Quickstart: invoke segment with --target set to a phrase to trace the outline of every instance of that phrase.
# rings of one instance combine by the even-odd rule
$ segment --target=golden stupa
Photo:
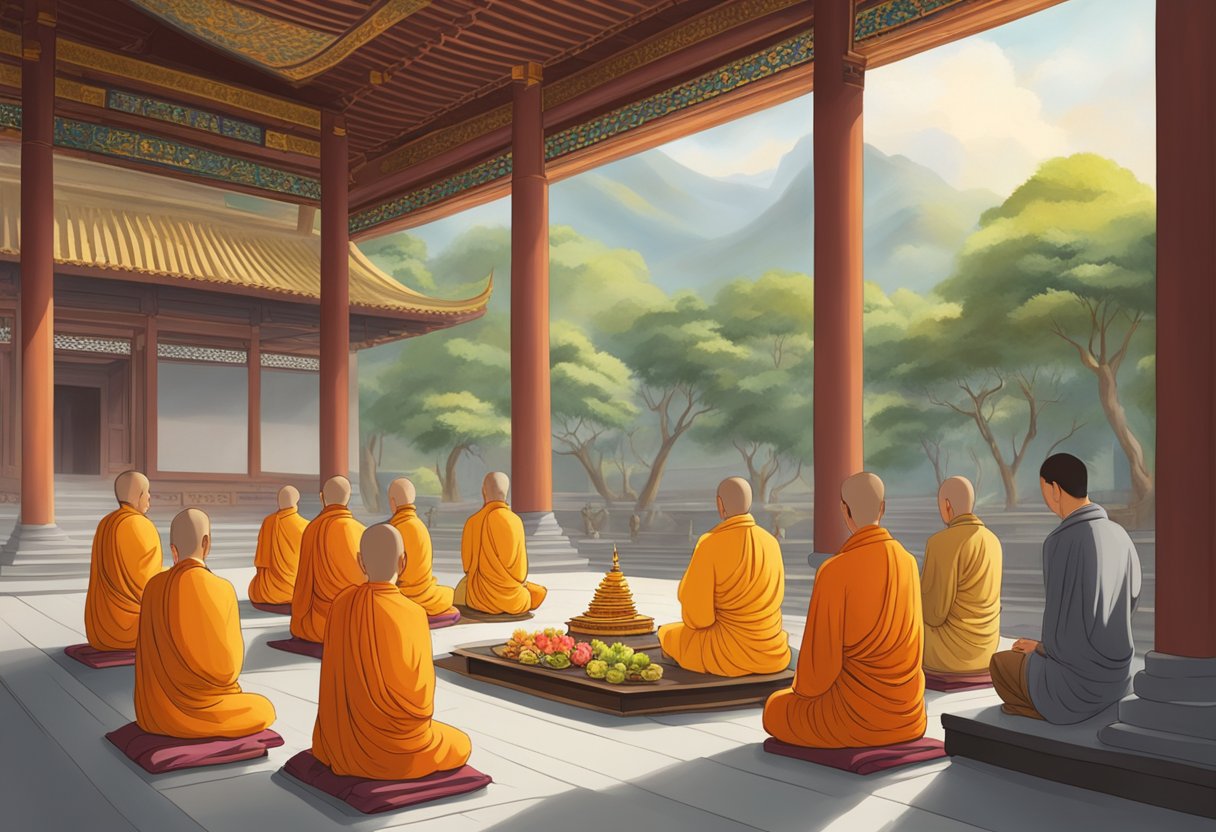
[[[585,635],[611,637],[616,636],[643,635],[655,632],[654,618],[641,615],[637,612],[627,581],[620,568],[618,552],[614,544],[613,555],[613,565],[601,581],[587,612],[568,621],[568,632]]]

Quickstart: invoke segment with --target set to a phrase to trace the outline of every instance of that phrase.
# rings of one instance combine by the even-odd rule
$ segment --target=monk
[[[439,585],[432,571],[433,559],[431,539],[427,527],[418,516],[415,505],[416,488],[409,478],[396,478],[389,486],[388,497],[392,516],[389,522],[401,535],[404,542],[405,562],[397,580],[398,587],[405,596],[422,607],[430,617],[452,611],[453,589]]]
[[[157,527],[145,516],[150,506],[150,484],[146,476],[136,471],[125,471],[116,478],[114,488],[119,507],[100,521],[93,540],[89,582],[85,602],[85,631],[90,646],[100,651],[128,651],[136,648],[141,602],[145,587],[151,578],[162,570],[162,550]]]
[[[1002,572],[1002,548],[999,540],[973,512],[975,499],[974,488],[966,477],[956,476],[945,480],[940,487],[938,497],[939,512],[947,527],[930,537],[926,545],[922,583],[922,601],[925,625],[924,668],[937,674],[972,674],[986,672],[991,657],[998,647]]]
[[[527,581],[528,565],[522,520],[506,505],[510,479],[503,473],[494,471],[485,477],[482,489],[484,507],[465,522],[461,541],[462,559],[465,576],[454,591],[455,602],[483,612],[494,614],[521,614],[540,607],[547,593],[547,588]]]
[[[849,477],[842,486],[842,510],[851,536],[838,554],[822,563],[816,575],[793,687],[772,694],[764,707],[763,728],[784,743],[817,748],[874,747],[906,742],[922,737],[926,727],[923,664],[923,624],[918,569],[915,559],[879,524],[885,511],[884,485],[876,475],[866,472]]]
[[[699,539],[678,590],[683,622],[661,626],[658,635],[663,651],[682,667],[695,672],[732,677],[780,672],[788,667],[791,655],[780,609],[784,596],[784,567],[778,540],[757,524],[750,512],[753,491],[747,480],[735,476],[722,481],[717,490],[717,509],[723,522]]]
[[[299,491],[289,484],[278,491],[278,510],[265,518],[259,531],[255,556],[256,573],[247,592],[251,602],[263,604],[291,604],[293,597],[303,533],[309,523],[298,512]]]
[[[144,732],[180,738],[236,738],[255,734],[271,726],[276,712],[267,697],[243,692],[238,683],[244,655],[236,593],[231,583],[211,573],[204,563],[211,549],[210,520],[203,511],[192,508],[180,512],[171,523],[170,538],[174,566],[148,580],[140,623],[135,669],[135,719]]]
[[[351,495],[351,484],[344,476],[335,476],[326,481],[320,494],[323,509],[307,526],[302,534],[299,568],[293,593],[290,631],[295,638],[318,643],[323,643],[326,622],[332,602],[343,589],[363,582],[363,574],[357,563],[358,544],[365,527],[354,518],[348,506]]]
[[[461,731],[432,719],[436,681],[428,620],[422,608],[404,596],[395,584],[404,556],[402,536],[390,524],[376,524],[363,533],[357,557],[367,582],[345,589],[333,603],[325,636],[321,668],[317,718],[313,736],[312,754],[337,775],[386,780],[414,779],[464,766],[471,753],[471,739]]]

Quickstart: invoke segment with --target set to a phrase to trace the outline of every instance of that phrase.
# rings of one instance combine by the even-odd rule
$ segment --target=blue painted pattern
[[[234,139],[260,145],[265,140],[262,128],[252,123],[134,93],[112,89],[107,91],[106,104],[108,108],[213,133]]]

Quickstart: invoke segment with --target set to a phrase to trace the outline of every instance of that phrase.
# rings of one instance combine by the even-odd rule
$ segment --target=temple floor
[[[475,746],[470,763],[496,780],[488,790],[395,814],[367,817],[319,797],[276,772],[293,754],[310,746],[320,663],[270,649],[265,642],[286,636],[288,619],[240,606],[247,653],[242,686],[272,698],[286,745],[262,760],[158,776],[143,774],[104,740],[102,735],[133,719],[132,667],[92,671],[61,654],[64,646],[83,640],[84,576],[0,579],[0,798],[7,829],[169,830],[328,829],[497,830],[806,830],[1059,830],[1082,828],[1178,830],[1207,829],[1210,821],[957,758],[865,778],[762,753],[761,709],[623,718],[582,710],[439,671],[436,717],[469,732]],[[584,609],[602,573],[590,571],[539,575],[551,593],[530,626],[558,625]],[[678,617],[675,580],[630,577],[639,609],[663,622]],[[991,690],[951,694],[929,693],[929,735],[942,739],[941,714],[969,712],[998,702]],[[514,624],[460,625],[432,632],[436,656],[461,643],[508,637]],[[232,581],[243,600],[253,569],[216,565],[216,573]],[[796,646],[802,636],[803,618],[787,614],[786,623]]]

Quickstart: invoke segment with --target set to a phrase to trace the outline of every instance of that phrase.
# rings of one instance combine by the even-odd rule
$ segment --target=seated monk
[[[236,594],[231,583],[211,573],[204,563],[211,546],[209,518],[203,511],[192,508],[180,512],[171,523],[170,538],[174,567],[153,577],[147,584],[136,652],[134,699],[137,725],[145,732],[179,738],[244,737],[267,729],[276,717],[271,701],[260,695],[242,692],[238,680],[245,657]]]
[[[386,780],[414,779],[462,767],[471,755],[471,741],[465,733],[432,719],[436,684],[428,619],[420,606],[408,600],[393,583],[403,567],[403,541],[393,525],[376,524],[363,533],[357,558],[367,582],[345,589],[333,603],[325,635],[312,754],[337,775]]]
[[[351,495],[351,484],[344,476],[334,476],[325,482],[321,494],[323,509],[307,526],[302,534],[299,566],[292,599],[291,632],[295,638],[322,644],[330,605],[343,589],[363,582],[363,574],[357,563],[358,544],[365,527],[354,518],[348,506]]]
[[[255,556],[256,573],[249,586],[248,593],[250,601],[261,604],[291,604],[299,560],[302,535],[309,522],[298,513],[299,491],[292,486],[285,486],[278,491],[278,510],[264,519],[259,532]]]
[[[527,581],[528,566],[523,525],[521,519],[511,511],[506,501],[510,481],[504,473],[492,472],[485,477],[482,489],[484,507],[466,521],[463,529],[461,547],[465,575],[454,592],[454,602],[490,614],[521,614],[538,608],[546,596],[547,588]]]
[[[150,485],[147,477],[137,471],[127,471],[117,476],[114,489],[120,507],[100,521],[93,540],[89,582],[85,602],[85,631],[89,643],[95,650],[110,651],[134,650],[136,646],[141,603],[146,583],[163,568],[160,536],[155,526],[146,516],[150,503]]]
[[[940,515],[948,527],[930,537],[926,546],[922,582],[922,602],[925,626],[924,668],[940,674],[972,674],[986,672],[991,657],[998,647],[1002,572],[1002,548],[999,540],[973,512],[975,497],[971,483],[962,476],[946,479],[939,489],[938,504]]]
[[[433,557],[431,540],[428,529],[418,516],[415,505],[416,491],[414,484],[407,478],[398,478],[391,483],[388,490],[388,497],[392,516],[389,522],[403,537],[405,556],[404,565],[397,579],[397,586],[405,596],[422,607],[428,616],[439,615],[452,610],[453,589],[439,585],[432,572]]]
[[[752,493],[750,483],[739,477],[724,479],[717,490],[717,508],[723,522],[699,539],[678,590],[683,622],[664,625],[657,632],[663,651],[687,670],[731,677],[782,672],[790,663],[789,639],[783,628],[781,606],[784,596],[784,568],[778,540],[756,523],[750,512]]]
[[[842,508],[850,535],[839,554],[826,560],[816,573],[806,627],[792,688],[772,693],[763,711],[763,728],[776,739],[789,744],[818,748],[875,747],[900,743],[922,738],[926,727],[922,663],[923,623],[917,561],[879,523],[885,511],[883,482],[871,472],[850,476],[842,485]]]

